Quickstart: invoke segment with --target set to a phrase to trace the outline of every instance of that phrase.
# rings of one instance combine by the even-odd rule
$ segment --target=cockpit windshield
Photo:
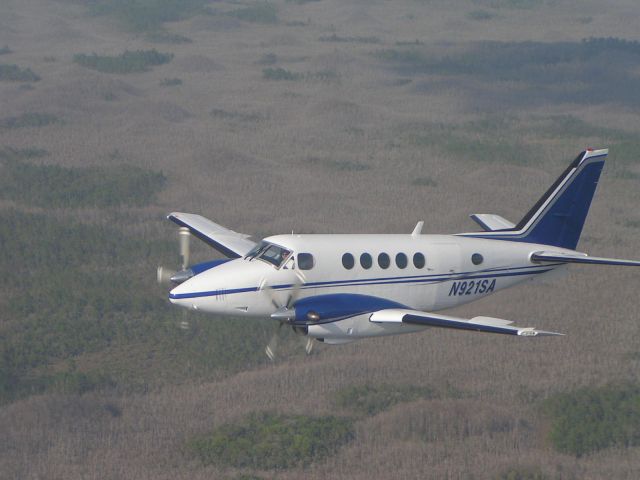
[[[291,251],[277,245],[266,242],[262,242],[256,246],[244,257],[250,261],[256,258],[272,264],[278,269],[290,255]]]

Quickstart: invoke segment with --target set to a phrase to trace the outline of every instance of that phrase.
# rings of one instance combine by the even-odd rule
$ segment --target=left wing
[[[195,236],[230,258],[235,258],[242,257],[254,247],[256,243],[248,239],[249,235],[239,233],[224,227],[206,218],[199,215],[179,212],[172,212],[167,218],[180,226],[188,228],[191,234]]]
[[[531,337],[536,336],[551,336],[564,335],[560,333],[537,330],[532,327],[521,327],[511,326],[512,321],[489,317],[475,317],[471,319],[466,319],[450,316],[434,314],[415,310],[401,309],[385,309],[374,312],[370,317],[370,321],[378,323],[402,323],[427,326],[503,334]]]

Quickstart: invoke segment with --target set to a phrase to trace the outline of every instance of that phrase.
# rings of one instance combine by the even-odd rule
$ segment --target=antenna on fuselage
[[[424,225],[424,221],[418,221],[411,235],[414,237],[415,237],[421,234],[422,233],[422,229]]]

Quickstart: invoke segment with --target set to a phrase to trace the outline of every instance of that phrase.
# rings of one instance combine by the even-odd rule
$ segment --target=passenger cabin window
[[[267,242],[261,242],[244,257],[250,261],[256,258],[271,264],[278,268],[283,264],[286,259],[290,256],[291,252],[283,247]]]
[[[355,261],[353,255],[349,253],[345,253],[342,257],[342,263],[345,269],[349,270],[353,268],[355,264]]]
[[[367,269],[371,268],[372,264],[372,259],[371,255],[367,253],[363,253],[360,257],[360,262],[361,266],[365,269]]]
[[[474,253],[471,258],[474,265],[478,265],[482,264],[484,260],[483,256],[479,253]]]
[[[302,270],[311,270],[314,266],[314,256],[310,253],[299,253],[297,257],[298,268]]]
[[[413,259],[414,266],[419,269],[425,268],[424,267],[426,262],[425,261],[425,257],[422,253],[418,252],[414,254]]]
[[[407,256],[403,253],[398,253],[395,258],[396,264],[398,268],[402,269],[406,268],[408,263]]]
[[[390,258],[388,254],[386,253],[380,253],[378,256],[378,265],[383,269],[387,269],[390,265]]]

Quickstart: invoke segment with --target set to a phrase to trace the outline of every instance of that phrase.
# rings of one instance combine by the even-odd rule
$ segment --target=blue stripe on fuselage
[[[276,285],[270,288],[284,290],[293,288],[310,289],[337,287],[378,285],[401,284],[411,283],[416,284],[423,284],[442,283],[448,281],[461,281],[471,279],[482,279],[539,274],[550,271],[554,265],[534,266],[509,268],[499,267],[471,272],[466,272],[420,276],[392,277],[355,280],[348,280],[317,282],[306,283],[300,286],[292,284]],[[170,294],[169,298],[173,299],[196,298],[219,295],[221,290],[208,291],[178,294]],[[235,289],[225,290],[225,295],[258,291],[258,287],[248,287]],[[527,271],[508,272],[506,270],[525,270]]]

